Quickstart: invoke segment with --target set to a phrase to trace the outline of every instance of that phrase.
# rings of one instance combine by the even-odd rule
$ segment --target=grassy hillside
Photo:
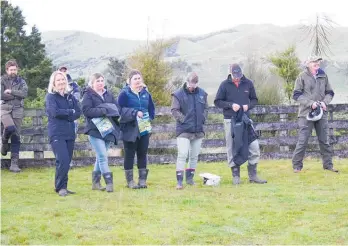
[[[236,62],[242,62],[250,55],[261,58],[265,58],[271,53],[282,50],[292,44],[296,44],[299,58],[303,61],[311,52],[308,40],[298,26],[281,27],[273,25],[241,25],[233,28],[195,37],[178,37],[174,49],[174,57],[167,57],[168,60],[185,60],[199,73],[201,85],[207,90],[211,97],[215,94],[218,85],[226,76],[228,64]],[[140,41],[105,38],[95,34],[77,31],[54,31],[42,33],[48,54],[56,65],[64,64],[68,66],[73,77],[80,76],[86,76],[94,72],[102,71],[106,68],[108,57],[125,57],[141,45],[145,44],[145,41]],[[332,44],[331,48],[332,54],[326,59],[333,65],[327,71],[333,85],[337,92],[334,102],[337,103],[347,101],[348,91],[348,77],[336,67],[336,63],[348,62],[348,27],[340,27],[333,30],[331,38]]]

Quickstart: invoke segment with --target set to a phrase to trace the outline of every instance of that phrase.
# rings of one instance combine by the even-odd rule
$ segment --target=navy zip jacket
[[[230,74],[227,79],[220,84],[219,88],[214,101],[215,106],[223,109],[223,114],[225,119],[230,119],[236,116],[236,112],[232,108],[233,103],[237,104],[241,106],[244,105],[248,105],[248,109],[247,114],[249,117],[249,113],[248,111],[255,107],[258,101],[253,83],[252,81],[248,79],[244,76],[242,77],[238,87],[234,84]]]
[[[58,93],[47,93],[45,103],[45,108],[48,119],[48,135],[50,139],[75,140],[75,127],[74,120],[77,120],[81,114],[81,110],[78,102],[75,97],[70,94],[66,94],[63,96]]]
[[[88,87],[83,91],[82,108],[83,113],[86,118],[86,123],[84,133],[93,137],[101,139],[105,141],[113,142],[116,146],[119,139],[119,133],[118,118],[117,116],[118,112],[115,114],[110,114],[110,110],[105,105],[108,103],[114,104],[118,106],[116,101],[111,93],[106,90],[105,91],[102,96],[101,96],[91,88]],[[98,118],[101,117],[106,117],[110,120],[113,125],[115,130],[107,135],[103,138],[95,125],[92,121],[93,118]],[[117,117],[111,117],[111,115],[115,116]]]
[[[138,110],[144,113],[149,113],[150,120],[153,120],[155,116],[155,107],[151,95],[145,87],[140,92],[138,96],[133,92],[129,86],[125,86],[122,90],[118,97],[118,102],[120,109],[121,118],[120,119],[120,125],[122,136],[122,140],[130,142],[135,142],[140,135],[138,126],[136,118]]]

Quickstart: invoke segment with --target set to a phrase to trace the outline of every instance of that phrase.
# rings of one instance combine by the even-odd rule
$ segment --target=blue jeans
[[[102,139],[97,138],[90,136],[88,136],[90,142],[92,146],[95,151],[96,155],[96,160],[94,168],[94,171],[100,171],[102,174],[110,172],[110,170],[108,164],[108,154],[107,152],[111,144],[111,142],[106,142]]]

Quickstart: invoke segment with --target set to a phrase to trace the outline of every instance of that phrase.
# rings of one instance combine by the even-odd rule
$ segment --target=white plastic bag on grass
[[[220,184],[221,178],[220,176],[209,173],[201,173],[199,176],[203,178],[203,183],[204,185],[213,186],[218,186]]]

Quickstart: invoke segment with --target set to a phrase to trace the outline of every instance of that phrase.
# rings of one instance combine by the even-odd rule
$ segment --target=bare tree
[[[321,56],[323,55],[328,56],[332,53],[330,49],[331,42],[330,40],[331,32],[336,24],[332,19],[325,14],[321,14],[317,13],[314,22],[310,22],[307,24],[305,24],[300,27],[303,31],[305,35],[305,38],[310,38],[310,45],[314,46],[313,47],[312,50],[312,54],[315,55]]]

